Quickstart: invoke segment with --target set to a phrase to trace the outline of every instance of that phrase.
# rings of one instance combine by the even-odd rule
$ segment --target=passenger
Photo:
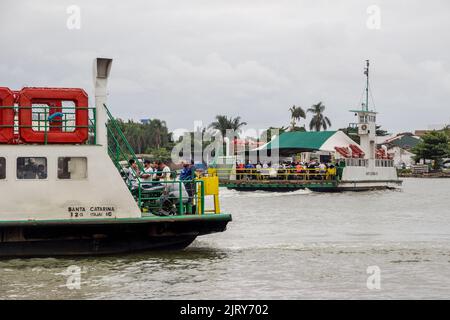
[[[331,162],[328,166],[327,173],[327,179],[333,179],[336,175],[336,166],[332,163]]]
[[[295,169],[297,178],[301,178],[301,174],[303,173],[303,167],[301,163],[299,161],[296,165]]]
[[[184,186],[188,196],[188,203],[192,205],[195,192],[195,183],[194,181],[195,177],[194,164],[191,160],[191,163],[185,162],[183,162],[183,168],[181,171],[180,176],[180,180],[183,181]]]
[[[238,164],[237,162],[237,170],[238,180],[239,180],[243,179],[243,175],[245,170],[245,167],[243,163],[239,162]]]
[[[29,158],[26,165],[25,164],[24,169],[23,178],[26,179],[36,179],[37,175],[37,167],[33,158]]]
[[[326,173],[327,166],[325,165],[327,164],[321,163],[320,163],[318,167],[319,167],[319,173],[323,174]]]
[[[180,173],[180,180],[184,181],[189,180],[193,180],[195,175],[193,163],[184,162],[182,163],[183,167],[183,168]]]
[[[248,179],[253,179],[255,172],[254,173],[255,166],[250,162],[252,161],[248,160],[246,165],[245,166],[245,170]]]
[[[130,159],[129,162],[128,177],[129,187],[133,190],[137,188],[138,188],[139,184],[137,178],[139,175],[139,168],[136,163],[134,159]]]
[[[318,167],[319,169],[320,179],[324,179],[327,172],[327,167],[324,163],[320,163]]]
[[[171,178],[171,171],[169,167],[162,161],[158,161],[158,172],[161,172],[161,174],[160,178],[165,181],[169,181]]]
[[[250,159],[245,166],[246,169],[252,169],[256,167],[251,163]]]
[[[144,171],[140,176],[144,182],[147,182],[152,181],[154,172],[151,162],[149,160],[145,160],[144,163]]]
[[[37,172],[38,179],[45,179],[47,178],[47,174],[45,166],[43,164],[39,164],[41,165],[38,165]]]

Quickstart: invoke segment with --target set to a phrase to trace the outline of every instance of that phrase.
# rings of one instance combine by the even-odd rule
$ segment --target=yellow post
[[[197,211],[199,215],[203,214],[202,209],[202,191],[198,184],[196,182],[197,194],[197,201],[196,205]]]
[[[217,175],[217,173],[215,169],[209,168],[208,171],[208,176],[202,177],[199,179],[203,181],[204,187],[204,196],[211,195],[214,197],[214,208],[213,212],[217,214],[220,213],[219,192],[219,179]],[[201,195],[199,193],[198,199],[201,199]],[[211,210],[205,210],[205,212],[211,212]]]

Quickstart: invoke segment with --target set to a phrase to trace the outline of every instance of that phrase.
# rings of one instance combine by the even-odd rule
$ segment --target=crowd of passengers
[[[191,181],[195,175],[195,168],[193,163],[185,162],[181,163],[183,167],[178,176],[176,171],[172,171],[166,163],[162,161],[157,161],[143,160],[143,169],[141,169],[134,159],[130,159],[128,163],[129,163],[129,167],[127,173],[127,177],[128,181],[133,187],[137,187],[139,183],[143,184],[148,183],[155,184],[156,182],[177,180],[177,175],[179,180],[184,181]]]
[[[254,165],[250,160],[246,163],[236,162],[236,175],[238,180],[247,179],[276,179],[280,180],[309,179],[319,179],[321,180],[328,179],[336,175],[336,165],[331,162],[325,163],[314,160],[308,162],[296,161],[286,161],[278,163],[264,162],[258,162]]]
[[[181,195],[182,199],[191,204],[196,190],[195,182],[193,180],[195,176],[195,167],[193,162],[182,162],[182,169],[178,175],[176,171],[172,171],[168,165],[162,161],[156,161],[152,162],[149,160],[143,160],[143,166],[142,170],[133,158],[128,161],[129,167],[124,170],[126,179],[131,191],[135,193],[139,191],[146,192],[152,192],[156,190],[159,190],[170,197],[177,198]],[[170,181],[179,181],[179,183],[175,182],[170,184]]]

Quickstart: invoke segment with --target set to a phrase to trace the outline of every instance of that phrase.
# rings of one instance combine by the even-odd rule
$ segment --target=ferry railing
[[[44,144],[48,144],[48,133],[54,130],[57,130],[61,132],[72,132],[77,129],[86,128],[88,129],[88,139],[84,144],[96,144],[96,107],[83,107],[67,106],[59,107],[44,105],[37,105],[35,106],[28,107],[18,106],[0,106],[0,109],[13,109],[16,114],[23,109],[31,109],[32,122],[31,125],[21,125],[17,117],[14,118],[14,123],[5,125],[0,125],[0,128],[13,128],[15,133],[17,134],[20,128],[30,128],[35,131],[44,133]],[[84,125],[77,125],[75,111],[82,109],[88,111],[88,122]]]
[[[175,214],[179,215],[188,214],[204,214],[204,182],[199,180],[180,181],[176,180],[164,179],[168,176],[177,176],[176,171],[164,172],[157,171],[152,173],[152,177],[161,176],[156,180],[147,181],[140,177],[146,172],[142,162],[138,159],[133,149],[126,138],[118,122],[112,115],[105,104],[105,109],[109,120],[106,125],[108,138],[108,152],[114,164],[121,174],[129,189],[144,214],[146,212],[158,215],[168,215]],[[131,158],[134,160],[137,166],[137,171],[128,166],[128,162]]]
[[[108,152],[111,158],[118,169],[119,170],[123,170],[124,166],[120,163],[124,160],[127,164],[130,159],[133,159],[141,172],[144,172],[143,164],[139,160],[136,155],[133,149],[129,143],[120,127],[118,122],[112,115],[106,105],[104,105],[108,119],[106,126],[107,130],[108,142]]]
[[[336,167],[332,168],[323,169],[317,168],[304,168],[300,169],[294,168],[264,168],[258,169],[254,168],[250,169],[250,168],[218,168],[216,169],[220,177],[226,176],[230,177],[234,176],[236,180],[282,180],[286,181],[293,180],[324,180],[331,181],[337,179],[337,172]]]
[[[143,213],[150,213],[156,215],[183,215],[196,214],[201,215],[205,214],[205,203],[204,198],[205,188],[203,180],[159,180],[145,181],[138,178],[135,185],[131,189],[136,200]]]

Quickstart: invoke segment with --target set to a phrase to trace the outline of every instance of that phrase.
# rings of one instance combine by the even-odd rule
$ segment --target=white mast
[[[364,73],[366,76],[366,87],[365,91],[366,95],[365,103],[362,104],[362,108],[359,110],[353,110],[358,118],[358,134],[360,138],[360,145],[363,150],[365,154],[365,159],[375,159],[376,149],[376,117],[377,113],[373,110],[369,110],[369,60],[366,60],[366,67]]]
[[[104,146],[102,147],[107,148],[107,132],[106,128],[107,116],[104,106],[107,102],[107,88],[108,80],[112,63],[112,59],[104,58],[95,58],[93,66],[93,72],[95,91],[96,124],[96,144]]]

